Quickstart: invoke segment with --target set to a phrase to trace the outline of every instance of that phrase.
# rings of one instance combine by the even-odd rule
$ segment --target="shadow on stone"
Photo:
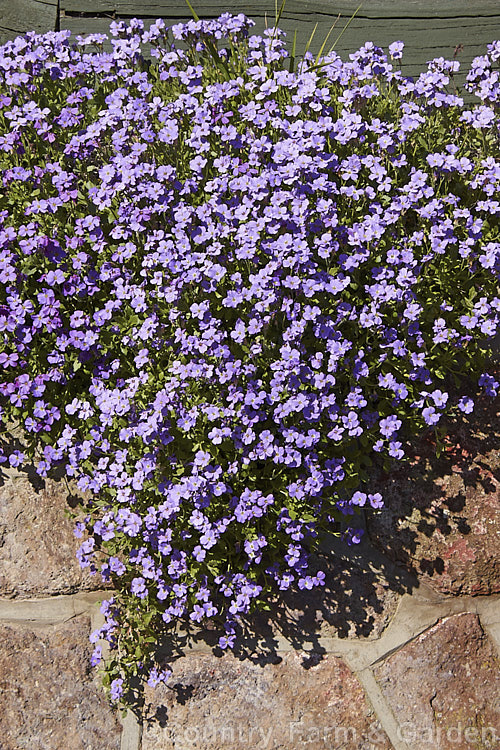
[[[369,515],[367,525],[370,539],[381,552],[442,594],[449,595],[484,595],[500,591],[500,558],[498,554],[498,537],[500,527],[500,400],[477,399],[475,412],[458,421],[447,420],[447,444],[440,457],[436,457],[433,435],[428,434],[412,444],[408,463],[395,466],[390,474],[381,474],[375,479],[376,490],[384,495],[385,507],[380,513]]]
[[[169,747],[198,748],[202,750],[242,749],[252,747],[299,748],[357,748],[373,746],[370,740],[376,737],[379,750],[390,750],[391,745],[367,700],[362,686],[356,676],[341,658],[330,653],[323,658],[308,653],[305,670],[303,655],[289,651],[275,664],[257,665],[247,661],[240,661],[230,654],[218,659],[208,653],[193,653],[176,664],[179,683],[193,691],[185,705],[177,702],[175,690],[162,685],[155,689],[147,687],[142,738],[142,748],[152,750]]]
[[[325,573],[325,586],[320,589],[283,592],[270,606],[270,610],[257,612],[243,620],[241,633],[231,658],[261,667],[281,664],[283,651],[292,650],[300,653],[300,665],[305,672],[316,667],[328,657],[324,639],[378,638],[389,623],[403,594],[412,592],[423,580],[442,594],[487,594],[500,590],[500,567],[495,536],[500,529],[499,497],[500,475],[500,404],[485,400],[479,402],[475,412],[460,422],[448,422],[448,446],[437,459],[434,445],[430,433],[413,443],[406,463],[395,463],[390,473],[374,470],[369,491],[381,491],[386,507],[380,512],[370,511],[354,525],[366,526],[367,532],[361,544],[350,547],[337,537],[327,538],[314,558],[314,566]],[[215,626],[200,630],[187,623],[185,631],[164,639],[157,650],[160,660],[171,664],[197,652],[212,652],[212,664],[220,663],[223,653],[218,646],[219,631]],[[52,478],[46,482],[37,475],[32,466],[17,473],[52,507],[62,503],[53,487]],[[168,689],[174,705],[188,706],[199,686],[180,680]],[[164,727],[168,724],[168,708],[160,704],[148,719]],[[140,716],[144,707],[143,688],[138,688],[134,699],[136,715]],[[69,491],[65,500],[72,509],[83,501]],[[71,589],[57,582],[57,592]],[[12,472],[2,472],[3,485]]]
[[[419,583],[412,573],[396,566],[382,555],[366,540],[359,545],[349,547],[336,536],[325,541],[322,552],[314,557],[314,565],[326,573],[326,585],[319,590],[287,591],[272,603],[269,611],[256,612],[242,621],[242,631],[231,654],[231,661],[263,668],[283,663],[284,651],[298,651],[300,665],[305,672],[317,667],[328,655],[324,642],[324,638],[378,638],[389,623],[403,594],[411,591]],[[210,662],[217,670],[227,657],[218,646],[218,639],[221,633],[218,628],[196,629],[189,623],[185,623],[185,631],[170,634],[160,643],[157,653],[160,662],[171,665],[175,675],[177,666],[200,654],[210,655]],[[210,684],[210,674],[200,674],[195,678],[191,672],[190,682],[178,682],[167,689],[170,705],[188,705],[193,694],[198,694],[204,684]],[[157,706],[154,711],[146,702],[145,722],[151,724],[158,722],[164,727],[168,722],[168,708],[164,705]]]
[[[168,709],[163,705],[159,705],[156,709],[154,716],[155,720],[156,720],[161,728],[165,728],[168,723]]]
[[[261,667],[282,662],[282,652],[291,649],[300,653],[300,664],[306,672],[328,658],[324,638],[378,638],[389,623],[403,594],[410,593],[424,581],[442,595],[485,594],[500,590],[499,561],[494,536],[500,525],[499,502],[500,466],[500,403],[478,399],[476,411],[459,422],[448,421],[448,445],[438,459],[432,438],[429,433],[414,443],[405,464],[396,463],[390,473],[374,472],[371,490],[383,492],[385,503],[383,511],[366,511],[367,533],[360,544],[349,547],[337,537],[329,538],[314,559],[315,566],[326,573],[326,584],[321,589],[285,592],[272,603],[269,610],[257,612],[243,621],[241,634],[231,658]],[[223,653],[217,646],[219,633],[217,629],[189,630],[159,648],[159,658],[174,665],[177,660],[184,665],[185,657],[212,650],[212,665],[218,665]],[[190,682],[175,684],[176,702],[189,705],[190,697],[200,687]],[[154,716],[146,712],[147,721],[166,720],[167,708],[161,705]]]

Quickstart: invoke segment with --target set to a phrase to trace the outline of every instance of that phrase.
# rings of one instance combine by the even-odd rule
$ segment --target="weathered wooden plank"
[[[415,25],[396,22],[389,24],[381,20],[375,21],[353,21],[343,33],[337,46],[352,51],[368,41],[386,48],[393,41],[400,40],[405,42],[405,56],[415,55],[419,58],[428,59],[428,50],[441,50],[439,54],[453,55],[455,48],[461,44],[465,50],[472,45],[482,45],[484,52],[487,43],[500,38],[500,18],[498,24],[478,23],[461,24],[451,20],[444,26],[435,27],[421,20]],[[296,27],[298,31],[298,39],[308,39],[314,27],[314,19],[300,22],[296,19],[283,18],[280,25],[287,33],[289,37]],[[311,49],[319,48],[331,26],[319,23]],[[343,24],[338,23],[332,32],[329,39],[331,45],[343,29]]]
[[[471,0],[467,3],[457,0],[451,2],[456,12],[469,12],[472,7],[477,13],[456,18],[446,14],[450,8],[450,0],[432,4],[432,10],[444,9],[444,17],[412,18],[401,11],[416,8],[428,12],[430,5],[419,0],[407,0],[403,3],[390,0],[365,0],[364,7],[348,26],[337,45],[337,51],[352,52],[369,40],[386,49],[391,42],[399,40],[405,41],[404,72],[408,74],[408,66],[423,68],[428,60],[441,56],[452,58],[457,47],[464,47],[458,59],[463,67],[468,65],[474,55],[484,53],[487,43],[500,37],[500,3],[486,0]],[[334,8],[342,10],[353,4],[346,0],[334,3],[329,0],[289,0],[279,26],[286,32],[289,43],[297,29],[297,49],[299,54],[305,47],[317,22],[318,26],[311,48],[312,53],[316,52],[333,24],[334,28],[329,39],[330,46],[342,31],[349,18],[312,12],[313,8]],[[137,11],[140,18],[157,17],[159,13],[168,25],[190,20],[190,16],[181,3],[164,0],[153,0],[146,5],[135,0],[116,0],[109,2],[97,0],[62,0],[63,7],[96,8],[106,8],[110,16],[115,8],[117,17]],[[232,12],[243,10],[257,22],[252,32],[261,34],[265,27],[274,25],[275,0],[233,0]],[[79,34],[90,33],[90,18],[74,18],[61,16],[61,27],[75,29]],[[207,17],[212,11],[217,16],[223,8],[212,0],[200,0],[198,9],[200,16]],[[371,18],[375,11],[384,12],[385,8],[402,15],[389,21],[387,17]],[[161,10],[168,10],[168,15],[162,14]],[[494,10],[497,15],[486,15]]]
[[[139,0],[61,0],[61,12],[66,13],[84,13],[99,14],[103,13],[114,14],[121,16],[154,17],[164,17],[175,18],[188,16],[192,20],[192,16],[186,3],[182,0],[175,2],[168,0],[151,0],[146,3]],[[232,0],[230,10],[224,4],[221,0],[205,0],[200,4],[196,1],[193,6],[200,17],[216,17],[229,10],[231,13],[244,13],[249,16],[255,13],[262,14],[266,12],[271,13],[274,18],[275,5],[273,0]]]
[[[468,45],[478,43],[484,44],[500,36],[500,16],[497,24],[484,19],[477,21],[471,19],[461,20],[451,19],[430,24],[426,19],[419,19],[412,23],[404,20],[390,24],[381,19],[374,20],[354,19],[341,36],[342,47],[351,48],[354,41],[362,44],[366,41],[372,41],[377,44],[388,43],[401,38],[407,45],[422,48],[454,46],[458,44]],[[78,33],[92,33],[97,24],[102,29],[108,30],[111,18],[66,17],[61,17],[61,28],[79,28]],[[315,16],[304,18],[286,16],[281,19],[280,26],[289,36],[297,29],[298,35],[308,38],[317,22]],[[332,26],[320,21],[313,41],[319,45]],[[255,33],[261,33],[265,26],[265,18],[255,16]],[[166,24],[170,25],[189,20],[189,15],[179,18],[164,18]],[[332,41],[339,35],[343,28],[342,23],[337,23],[331,34]],[[148,26],[152,19],[144,19]]]
[[[355,16],[374,19],[383,18],[387,19],[416,18],[448,18],[490,16],[494,17],[500,15],[499,2],[496,0],[361,0],[361,7]],[[349,17],[354,13],[360,4],[359,0],[290,0],[286,4],[286,12],[313,13],[335,15],[339,14]]]
[[[474,33],[477,29],[486,37],[500,31],[500,11],[497,19],[480,17],[476,19],[469,18],[431,19],[395,19],[389,23],[386,19],[370,19],[354,17],[348,28],[384,29],[390,32],[397,29],[408,32],[419,31],[426,32],[430,30],[446,34],[450,29],[463,29],[465,33]],[[289,13],[280,20],[280,27],[283,22],[294,21],[298,23],[308,23],[313,25],[318,21],[318,29],[330,28],[335,22],[335,27],[341,31],[346,22],[344,18],[334,18],[325,20],[322,16],[293,14]]]
[[[488,19],[448,19],[430,22],[426,19],[417,19],[413,22],[406,19],[389,24],[384,19],[354,19],[342,35],[342,39],[362,39],[361,43],[369,40],[379,44],[375,39],[383,39],[390,42],[396,39],[409,40],[420,47],[445,46],[455,45],[461,43],[465,45],[479,40],[484,44],[500,36],[500,15],[497,23]],[[302,18],[297,15],[291,16],[287,15],[281,19],[280,26],[288,35],[296,29],[298,34],[308,37],[317,22],[318,26],[314,42],[320,42],[334,24],[312,16]],[[72,28],[75,22],[83,34],[86,25],[90,31],[91,26],[98,22],[100,18],[70,17],[61,17],[61,28]],[[264,17],[254,16],[256,23],[253,31],[258,34],[264,29],[265,21]],[[165,24],[170,25],[191,19],[186,13],[182,18],[164,18]],[[345,24],[337,21],[331,34],[332,41],[340,34]],[[112,16],[102,19],[108,27]],[[352,46],[350,41],[347,47]]]
[[[493,17],[500,15],[499,0],[403,0],[365,0],[357,15],[366,18],[447,18],[488,16]],[[71,13],[115,13],[119,15],[136,15],[140,17],[153,16],[174,18],[186,16],[186,6],[183,0],[149,0],[145,2],[138,0],[61,0],[61,11]],[[266,12],[274,18],[275,6],[274,0],[232,0],[229,8],[219,0],[196,0],[194,7],[200,17],[215,17],[228,10],[233,13],[242,12],[251,17],[255,14],[261,15]],[[358,0],[286,0],[285,13],[317,14],[350,17],[359,5]]]
[[[453,37],[448,43],[439,35],[433,38],[423,29],[418,33],[398,35],[391,26],[383,25],[376,29],[363,28],[358,32],[348,29],[336,46],[335,51],[345,60],[349,59],[349,55],[361,46],[367,41],[371,41],[387,50],[389,44],[393,41],[403,38],[406,44],[402,69],[404,74],[416,77],[426,68],[426,62],[440,55],[452,60],[455,47],[462,39]],[[74,35],[83,35],[98,33],[108,33],[110,19],[98,18],[84,18],[62,17],[60,27],[70,29]],[[484,53],[486,45],[484,31],[480,29],[476,35],[467,34],[463,49],[457,56],[464,73],[456,78],[458,82],[462,80],[473,58]],[[313,19],[299,29],[297,37],[297,51],[299,55],[304,49],[314,26]],[[313,52],[318,51],[324,37],[323,32],[318,32],[317,41],[310,46]],[[292,39],[294,26],[290,19],[285,19],[285,26],[289,26],[287,38]],[[261,17],[257,22],[256,30],[259,34],[264,26],[264,21]],[[177,21],[177,19],[165,19],[167,25]],[[146,29],[150,26],[152,20],[145,20]],[[110,50],[111,46],[109,42],[104,47]],[[147,54],[149,46],[144,50]],[[332,43],[335,38],[332,33]],[[187,16],[182,20],[189,20]]]
[[[497,19],[482,18],[476,19],[467,18],[461,19],[400,19],[388,24],[386,19],[370,19],[354,18],[348,28],[361,29],[385,30],[391,33],[395,29],[407,32],[421,32],[426,33],[430,30],[447,33],[451,30],[460,29],[466,34],[479,32],[485,38],[496,32],[500,31],[500,12]],[[293,14],[285,14],[280,21],[280,27],[289,26],[291,22],[306,24],[312,27],[318,22],[318,29],[329,29],[333,24],[339,32],[345,24],[344,19],[326,19],[313,15]],[[71,16],[61,16],[61,24],[77,20],[82,23],[93,22],[102,19],[109,23],[114,15],[110,13],[93,17]],[[187,12],[181,17],[162,17],[167,25],[171,25],[184,21],[192,20]],[[265,17],[261,14],[254,14],[252,17],[259,25],[263,23]],[[148,16],[139,16],[147,22],[154,20]],[[267,17],[268,26],[273,26],[272,19]]]
[[[0,9],[0,44],[30,30],[34,30],[41,33],[55,29],[57,20],[57,0],[16,0],[12,2],[1,0]]]
[[[346,48],[350,48],[352,45],[371,41],[378,45],[383,46],[395,40],[404,41],[407,49],[413,48],[417,51],[421,51],[427,48],[451,48],[451,52],[457,44],[463,44],[464,48],[472,44],[483,44],[485,48],[487,43],[500,36],[500,20],[496,29],[488,24],[475,24],[469,26],[454,22],[444,27],[437,28],[423,23],[414,26],[401,23],[388,24],[381,21],[352,23],[341,36],[341,43]],[[331,35],[334,39],[337,31],[342,31],[342,26],[338,25]],[[320,36],[324,33],[326,27],[321,27]]]

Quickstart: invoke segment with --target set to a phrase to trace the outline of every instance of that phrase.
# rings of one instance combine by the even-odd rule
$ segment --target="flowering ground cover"
[[[311,565],[309,553],[342,521],[346,543],[359,542],[358,509],[379,510],[384,498],[369,488],[371,463],[403,460],[411,436],[433,428],[439,441],[442,417],[470,413],[475,406],[464,377],[493,397],[499,388],[490,366],[499,317],[499,41],[474,61],[465,86],[476,102],[466,106],[452,79],[460,63],[436,58],[415,82],[399,73],[403,44],[395,41],[387,54],[368,42],[345,63],[333,52],[317,59],[307,52],[298,62],[287,52],[279,29],[251,37],[251,20],[226,14],[215,21],[196,21],[166,29],[160,19],[146,33],[138,20],[110,24],[111,53],[102,51],[103,34],[72,40],[67,32],[28,34],[0,48],[0,315],[1,417],[5,431],[22,428],[23,444],[5,441],[1,461],[16,467],[32,461],[42,477],[61,470],[88,498],[77,523],[80,563],[113,583],[116,593],[102,605],[107,622],[92,638],[110,642],[103,678],[112,700],[128,702],[138,676],[153,685],[171,676],[154,662],[157,639],[181,621],[219,626],[221,649],[234,646],[239,618],[288,588],[309,589],[324,583],[324,573]],[[142,58],[141,44],[152,44],[152,62]],[[96,645],[92,662],[102,663],[101,647]]]

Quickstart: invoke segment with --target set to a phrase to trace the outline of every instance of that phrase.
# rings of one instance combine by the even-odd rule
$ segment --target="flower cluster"
[[[111,52],[104,51],[107,34],[70,39],[70,33],[28,34],[0,48],[0,414],[4,429],[21,426],[24,444],[7,446],[0,459],[14,467],[33,460],[41,477],[61,468],[87,497],[85,515],[77,522],[80,564],[113,583],[117,594],[102,604],[106,622],[92,640],[107,639],[112,651],[105,678],[112,700],[125,700],[133,675],[144,675],[152,686],[170,676],[153,662],[157,634],[183,621],[220,624],[220,648],[234,645],[239,619],[275,591],[324,585],[325,574],[311,565],[309,551],[341,520],[347,543],[359,542],[358,509],[380,509],[384,498],[369,491],[372,460],[402,459],[409,437],[439,423],[444,414],[471,413],[475,401],[460,388],[461,375],[476,375],[478,387],[495,396],[499,383],[486,370],[499,319],[498,275],[500,271],[498,121],[500,42],[472,64],[465,93],[479,97],[480,105],[468,104],[449,83],[459,63],[436,58],[416,80],[404,77],[381,49],[368,42],[345,63],[333,52],[316,62],[308,52],[295,70],[278,29],[253,37],[248,18],[228,16],[166,28],[160,19],[146,33],[140,20],[110,24]],[[393,61],[402,58],[402,42],[389,48]],[[101,662],[101,647],[96,645],[92,663]],[[151,45],[151,61],[141,54],[145,44]]]

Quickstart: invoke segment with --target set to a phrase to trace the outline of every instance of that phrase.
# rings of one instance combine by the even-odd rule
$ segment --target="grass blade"
[[[330,36],[337,23],[337,22],[340,18],[340,13],[336,20],[331,27],[327,35],[324,40],[318,53],[315,61],[315,65],[317,65],[322,55],[323,51]]]
[[[334,42],[334,43],[328,53],[329,54],[334,50],[335,46],[351,23],[358,12],[361,9],[362,5],[361,3],[356,9],[348,21],[345,25],[341,32]]]
[[[318,25],[318,23],[316,23],[314,28],[306,45],[304,52],[304,56],[306,55],[309,50],[311,44],[317,29]]]
[[[295,62],[296,47],[297,33],[297,29],[295,29],[294,34],[292,45],[291,55],[289,61],[289,71],[290,73],[294,72]]]
[[[282,0],[282,2],[279,10],[276,14],[275,19],[275,29],[277,28],[284,10],[286,2],[286,0]],[[275,8],[277,8],[277,0],[276,1]]]
[[[276,34],[281,17],[283,13],[286,2],[286,0],[282,0],[282,2],[280,8],[278,12],[276,12],[277,8],[277,0],[275,0],[275,21],[272,38],[274,40],[276,36]]]
[[[200,20],[199,17],[191,4],[189,0],[185,0],[186,4],[187,4],[192,15],[195,21],[199,21]]]
[[[314,28],[310,36],[305,48],[304,52],[302,56],[301,65],[299,72],[299,74],[302,68],[302,63],[308,51],[313,39],[318,26],[318,23],[316,23]]]

